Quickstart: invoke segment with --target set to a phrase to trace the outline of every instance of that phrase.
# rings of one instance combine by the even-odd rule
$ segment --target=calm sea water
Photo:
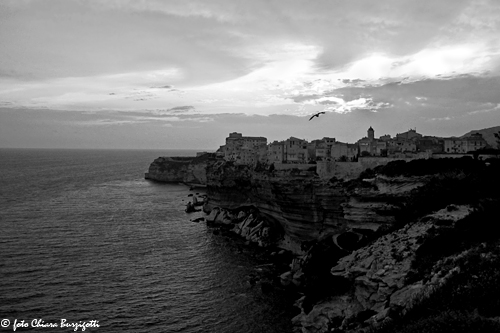
[[[144,180],[143,176],[150,163],[158,156],[191,156],[193,151],[45,150],[22,150],[0,149],[0,319],[25,320],[30,326],[16,331],[71,332],[73,328],[31,328],[31,320],[40,318],[46,323],[59,323],[62,318],[70,322],[98,320],[100,328],[87,328],[86,332],[290,332],[291,302],[279,289],[266,293],[248,283],[249,275],[258,274],[267,259],[256,255],[254,250],[243,247],[235,241],[213,233],[204,223],[193,223],[188,220],[199,216],[184,213],[184,205],[191,191],[183,185],[161,184]],[[11,326],[0,331],[13,331]]]

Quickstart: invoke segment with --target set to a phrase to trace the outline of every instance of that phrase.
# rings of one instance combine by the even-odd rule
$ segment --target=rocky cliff
[[[467,206],[448,206],[450,207],[429,215],[415,223],[407,225],[403,228],[379,238],[367,246],[363,247],[340,259],[337,265],[331,268],[331,275],[348,283],[352,287],[347,292],[337,296],[333,296],[321,301],[308,312],[302,305],[303,297],[298,303],[302,310],[301,314],[294,318],[294,322],[301,327],[303,332],[327,332],[331,329],[352,330],[371,324],[379,324],[391,316],[407,311],[413,304],[413,300],[429,295],[455,273],[459,271],[455,266],[448,270],[444,269],[442,263],[437,264],[432,270],[430,275],[416,281],[411,281],[412,265],[419,250],[427,245],[431,236],[444,231],[436,229],[444,229],[448,231],[456,227],[456,223],[464,219],[472,213],[472,209]],[[448,261],[456,260],[452,255]],[[307,255],[303,260],[308,261]]]
[[[356,332],[401,320],[419,303],[439,291],[461,279],[476,279],[479,273],[464,275],[470,252],[485,246],[485,241],[499,242],[500,237],[490,216],[498,216],[500,177],[500,163],[493,161],[486,162],[466,159],[398,161],[363,172],[360,178],[348,181],[336,179],[322,180],[313,171],[295,170],[274,170],[270,167],[248,167],[212,159],[206,161],[196,169],[187,165],[185,170],[197,179],[204,178],[210,202],[204,207],[209,214],[207,222],[223,224],[249,241],[264,246],[277,245],[295,252],[295,257],[280,277],[283,285],[298,288],[304,295],[296,304],[302,312],[293,319],[298,332]],[[500,307],[500,288],[494,289],[495,282],[487,284],[496,298],[490,302]],[[492,253],[481,253],[487,268]],[[468,318],[478,318],[473,307],[467,314]],[[492,282],[500,278],[500,272],[493,274]],[[462,294],[464,289],[459,285],[456,294]],[[482,210],[489,212],[482,215],[476,213]]]
[[[191,184],[206,185],[207,181],[207,167],[210,162],[214,160],[213,154],[205,154],[198,157],[160,157],[154,160],[150,165],[148,171],[145,175],[146,179],[162,182],[181,182]]]
[[[329,181],[322,180],[312,171],[286,170],[257,170],[244,166],[239,166],[224,162],[210,164],[207,170],[207,178],[209,201],[211,207],[220,207],[232,209],[242,206],[252,206],[258,209],[261,215],[266,219],[273,222],[282,229],[284,237],[283,247],[299,252],[297,245],[354,230],[358,232],[371,233],[389,228],[396,221],[396,214],[400,209],[401,203],[410,191],[426,183],[426,177],[375,177],[371,179],[346,182],[334,179]]]

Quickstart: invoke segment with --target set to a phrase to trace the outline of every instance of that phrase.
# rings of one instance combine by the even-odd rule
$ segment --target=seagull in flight
[[[314,117],[319,117],[320,114],[324,114],[327,112],[322,111],[324,112],[318,112],[312,115],[309,119],[310,122]]]

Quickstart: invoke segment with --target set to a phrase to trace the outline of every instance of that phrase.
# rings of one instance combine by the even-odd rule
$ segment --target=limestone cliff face
[[[206,185],[207,181],[207,166],[213,159],[213,154],[206,154],[198,157],[159,157],[152,162],[147,173],[145,174],[145,178],[148,179],[163,182],[182,182],[190,184],[197,184]]]
[[[414,224],[409,224],[403,228],[378,239],[370,245],[357,250],[339,260],[338,264],[331,269],[331,275],[350,281],[352,287],[349,292],[342,295],[332,297],[317,304],[311,310],[306,313],[303,308],[301,314],[294,318],[294,323],[301,327],[301,332],[326,332],[333,327],[345,331],[356,331],[364,322],[374,325],[382,322],[388,317],[408,310],[413,304],[412,300],[431,293],[445,282],[449,277],[458,272],[458,268],[451,269],[442,267],[443,261],[436,264],[430,275],[423,280],[413,282],[409,279],[412,263],[418,251],[432,235],[436,233],[436,229],[445,229],[450,230],[455,227],[456,222],[466,218],[473,210],[467,206],[453,207],[429,215]],[[369,314],[369,318],[362,318],[361,313]],[[456,260],[456,256],[451,256],[447,262]],[[297,304],[301,307],[302,298]]]
[[[208,208],[218,207],[232,209],[244,206],[255,206],[270,223],[280,228],[285,242],[281,246],[300,253],[298,245],[305,241],[313,241],[321,238],[354,230],[366,230],[377,231],[382,228],[388,227],[394,223],[398,205],[411,190],[425,184],[429,180],[424,177],[389,177],[379,176],[373,179],[347,182],[339,180],[329,181],[321,179],[313,171],[289,170],[256,170],[250,166],[237,165],[215,159],[210,153],[199,157],[185,158],[160,157],[151,164],[145,178],[165,182],[181,182],[207,185],[207,191],[210,198]]]
[[[188,167],[193,158],[184,158],[184,159],[168,157],[159,157],[152,162],[144,178],[148,179],[163,182],[183,182],[184,178],[187,173]]]
[[[367,229],[375,231],[390,225],[395,221],[394,213],[399,209],[398,202],[414,188],[425,184],[425,180],[417,178],[403,179],[377,178],[356,184],[350,182],[321,180],[313,171],[286,170],[278,171],[255,171],[246,166],[237,166],[224,162],[217,162],[210,165],[207,170],[208,193],[211,207],[220,207],[233,209],[242,206],[255,206],[265,218],[279,223],[287,237],[297,244],[306,241],[316,240],[330,235],[339,234],[352,229]]]

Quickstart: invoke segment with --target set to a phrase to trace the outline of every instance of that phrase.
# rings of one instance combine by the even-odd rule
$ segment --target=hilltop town
[[[455,158],[480,154],[485,155],[485,149],[492,148],[484,138],[481,133],[473,132],[461,138],[453,137],[448,138],[432,136],[425,136],[412,129],[394,136],[386,134],[377,138],[374,130],[371,126],[367,131],[367,135],[354,143],[341,142],[331,137],[325,137],[310,142],[293,136],[283,141],[274,141],[268,144],[265,137],[244,136],[236,132],[230,133],[225,142],[214,154],[218,158],[239,165],[255,166],[258,164],[272,166],[277,170],[288,170],[292,169],[307,170],[314,170],[320,178],[327,179],[334,177],[346,179],[355,178],[366,169],[371,168],[397,160],[403,160],[408,161],[416,159],[443,158]]]
[[[309,142],[306,140],[294,137],[281,141],[274,141],[268,144],[265,137],[244,136],[240,133],[232,132],[226,139],[226,144],[220,147],[216,153],[217,157],[239,164],[251,165],[258,162],[265,163],[306,164],[321,161],[356,162],[361,157],[413,158],[428,158],[435,154],[446,154],[447,156],[469,154],[478,150],[490,147],[480,133],[473,133],[463,138],[444,138],[432,136],[425,136],[411,129],[403,133],[399,133],[394,137],[388,134],[376,138],[374,129],[370,127],[367,131],[367,136],[360,139],[355,143],[346,143],[338,141],[334,138],[326,137]]]

